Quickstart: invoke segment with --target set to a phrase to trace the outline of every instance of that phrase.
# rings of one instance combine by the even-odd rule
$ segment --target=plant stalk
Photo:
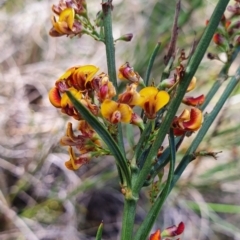
[[[239,82],[240,80],[240,66],[237,70],[236,74],[230,80],[225,90],[216,104],[211,113],[207,115],[202,126],[197,135],[190,146],[185,155],[176,169],[174,175],[173,181],[171,186],[171,190],[172,189],[189,163],[194,159],[194,153],[197,149],[199,145],[208,131],[212,123],[217,116],[220,111],[232,92]]]
[[[105,43],[107,62],[109,79],[113,84],[116,90],[117,95],[118,93],[118,88],[116,71],[115,56],[115,52],[114,41],[112,33],[112,18],[111,14],[112,8],[112,1],[110,0],[103,0],[102,3],[103,16],[103,20],[105,39]],[[118,125],[117,139],[119,147],[124,154],[125,152],[123,138],[122,128],[120,122]]]
[[[132,238],[134,223],[136,209],[136,205],[137,201],[134,199],[127,199],[125,198],[124,204],[124,208],[122,224],[121,240],[131,240]]]
[[[167,114],[162,123],[158,133],[150,151],[147,157],[147,159],[139,175],[138,180],[133,187],[133,192],[138,193],[142,187],[145,180],[152,166],[152,161],[156,155],[158,149],[161,145],[169,129],[181,102],[182,98],[183,98],[190,83],[192,78],[197,70],[200,63],[205,53],[217,27],[228,4],[229,0],[220,0],[217,5],[215,9],[208,25],[204,32],[202,37],[196,49],[186,70],[185,76],[181,83],[177,89],[175,98],[172,101],[169,106],[169,110]]]

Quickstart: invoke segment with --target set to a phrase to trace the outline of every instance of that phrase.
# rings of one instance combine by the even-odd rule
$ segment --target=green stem
[[[158,42],[149,60],[148,66],[147,69],[145,81],[145,85],[148,86],[149,82],[149,80],[151,72],[153,65],[154,62],[158,52],[160,48],[161,44],[162,43]]]
[[[118,94],[117,76],[116,73],[115,57],[115,53],[114,40],[112,34],[112,26],[111,7],[112,7],[111,2],[110,0],[104,0],[102,1],[103,17],[103,21],[105,37],[105,41],[106,51],[107,61],[108,71],[109,77],[115,88]]]
[[[107,59],[108,73],[110,81],[112,82],[116,90],[116,91],[118,95],[117,75],[116,75],[115,54],[114,40],[112,34],[112,19],[111,14],[112,8],[111,1],[109,0],[103,0],[102,2],[103,16],[103,23],[104,27],[105,39],[106,55]],[[122,152],[125,154],[122,129],[120,122],[118,125],[118,131],[117,138],[119,146]]]
[[[136,205],[137,201],[134,199],[125,199],[124,205],[124,209],[123,216],[122,225],[121,240],[131,240],[132,238],[134,223],[136,209]]]
[[[95,240],[101,240],[102,238],[103,224],[103,222],[102,222],[99,227],[97,232]]]
[[[144,147],[143,146],[144,141],[145,143],[146,137],[148,137],[151,131],[152,126],[152,122],[150,120],[145,127],[145,128],[142,133],[139,139],[134,152],[134,156],[131,163],[134,166],[138,165],[137,164],[137,162]]]
[[[194,159],[194,153],[203,139],[211,125],[226,101],[227,100],[234,89],[239,82],[240,78],[240,66],[237,71],[235,76],[232,77],[225,90],[221,96],[219,100],[213,109],[211,113],[207,115],[202,126],[194,140],[183,158],[175,171],[174,176],[173,183],[172,181],[171,189],[172,189],[189,163]]]
[[[193,76],[198,68],[199,65],[206,51],[216,29],[221,19],[229,0],[220,0],[217,5],[215,9],[208,25],[204,32],[202,37],[188,66],[187,65],[186,73],[184,78],[179,85],[176,91],[176,95],[171,102],[169,106],[169,110],[167,114],[162,123],[158,133],[150,151],[147,157],[147,159],[139,175],[138,180],[133,187],[133,192],[138,193],[142,187],[145,180],[151,168],[152,159],[156,156],[159,146],[161,146],[164,139],[169,129],[181,102],[181,101],[184,96]]]
[[[162,192],[158,197],[151,208],[143,222],[139,228],[135,236],[134,240],[138,240],[147,239],[147,237],[162,207],[170,191],[170,189],[172,181],[174,175],[174,171],[176,158],[176,153],[175,140],[173,132],[173,130],[170,130],[169,139],[169,143],[171,151],[170,165],[169,170],[167,181],[165,186]]]

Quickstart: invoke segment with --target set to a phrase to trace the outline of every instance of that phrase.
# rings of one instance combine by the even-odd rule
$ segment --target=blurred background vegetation
[[[48,33],[51,26],[51,7],[58,0],[0,0],[0,125],[0,240],[59,240],[92,239],[100,222],[104,220],[104,239],[118,239],[121,226],[121,218],[123,199],[119,189],[116,170],[111,158],[95,159],[76,172],[70,171],[63,166],[68,157],[67,149],[59,146],[59,139],[65,134],[65,128],[69,118],[59,113],[48,101],[48,91],[60,75],[68,68],[75,65],[94,64],[106,71],[105,49],[103,45],[86,36],[70,39],[66,37],[56,38],[49,37]],[[199,149],[219,152],[217,160],[210,158],[199,158],[190,164],[176,188],[170,195],[156,224],[156,228],[163,228],[183,221],[187,227],[183,239],[206,240],[235,240],[240,239],[240,167],[239,154],[240,132],[239,127],[240,93],[238,88],[225,106]],[[131,43],[120,42],[116,44],[116,53],[117,67],[128,61],[144,77],[149,56],[159,40],[162,44],[161,52],[155,61],[152,79],[159,80],[163,64],[163,58],[170,35],[176,0],[114,0],[114,34],[116,38],[126,33],[133,33],[134,37]],[[179,23],[180,27],[178,44],[179,48],[189,49],[194,39],[200,37],[207,20],[215,6],[216,0],[183,0]],[[197,75],[199,85],[196,93],[206,93],[215,80],[222,65],[215,61],[204,59]],[[150,205],[148,187],[142,193],[135,225],[140,223]],[[87,0],[89,13],[93,20],[101,7],[100,0]],[[180,151],[183,153],[192,139],[186,139]],[[211,111],[215,98],[206,110]],[[231,69],[232,74],[237,65],[238,59]],[[221,95],[222,88],[217,95]]]

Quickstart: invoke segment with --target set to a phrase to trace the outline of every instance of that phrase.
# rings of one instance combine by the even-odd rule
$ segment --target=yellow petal
[[[120,71],[118,74],[118,78],[121,80],[126,80],[126,79]]]
[[[67,80],[65,79],[69,78],[69,76],[73,73],[76,68],[77,67],[71,67],[73,68],[69,68],[59,79],[60,80]]]
[[[188,120],[190,119],[190,111],[188,109],[184,109],[180,116],[177,118],[181,121]]]
[[[72,106],[72,104],[66,93],[65,92],[62,96],[61,103],[61,107],[63,107],[63,108],[67,106],[68,105]],[[77,100],[80,100],[82,97],[82,93],[74,88],[72,87],[68,89]]]
[[[128,123],[131,121],[132,114],[133,112],[131,108],[126,104],[119,104],[119,107],[118,108],[121,114],[121,122]]]
[[[75,13],[74,9],[72,8],[66,8],[66,9],[62,11],[59,17],[59,22],[66,22],[69,28],[72,30],[74,21]]]
[[[118,103],[117,103],[114,101],[107,99],[101,104],[101,113],[103,117],[109,120],[110,120],[112,113],[117,109]]]
[[[70,159],[73,170],[77,170],[81,165],[79,165],[75,164],[75,161],[76,157],[74,152],[72,148],[73,147],[69,147],[69,151]],[[65,165],[66,167],[66,162]]]
[[[185,129],[195,131],[199,129],[201,127],[203,118],[201,110],[200,110],[197,108],[192,108],[190,114],[190,120],[186,122],[183,122],[183,127],[184,125]]]
[[[187,93],[188,92],[194,89],[196,85],[197,80],[198,79],[194,76],[191,81],[187,89]]]
[[[168,103],[170,98],[169,94],[165,91],[159,91],[157,94],[156,98],[155,96],[155,102],[156,106],[155,108],[156,112],[158,111]]]
[[[149,97],[154,96],[158,93],[158,89],[155,87],[146,87],[142,89],[139,93],[142,97],[148,98]]]
[[[81,67],[77,70],[83,72],[86,78],[86,81],[85,86],[87,82],[92,80],[93,76],[98,72],[99,68],[93,65],[86,65]]]

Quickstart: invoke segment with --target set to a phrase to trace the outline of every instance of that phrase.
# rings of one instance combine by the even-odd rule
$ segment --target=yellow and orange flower
[[[182,101],[185,104],[191,106],[200,106],[204,103],[205,99],[205,97],[203,94],[197,97],[185,96]]]
[[[127,61],[126,63],[122,65],[119,69],[118,78],[121,80],[127,80],[133,83],[139,84],[138,83],[143,81],[139,74],[136,72],[134,70]]]
[[[203,118],[202,111],[197,108],[191,108],[191,111],[187,110],[189,109],[184,109],[184,110],[180,115],[179,117],[175,117],[172,126],[174,130],[174,134],[177,136],[178,136],[182,135],[188,131],[192,132],[196,131],[201,127]]]
[[[56,6],[55,3],[52,7],[52,10],[55,14],[60,15],[62,11],[66,9],[66,8],[70,8],[70,7],[74,9],[76,13],[77,14],[81,15],[85,15],[86,13],[87,4],[86,6],[86,0],[60,0],[58,4]]]
[[[158,229],[155,233],[151,234],[149,240],[161,240],[162,238],[166,239],[166,237],[168,238],[177,237],[176,239],[180,240],[179,236],[184,232],[185,226],[183,222],[180,222],[178,226],[175,225],[167,228],[163,231],[162,232]]]
[[[54,15],[52,18],[52,23],[53,27],[51,28],[49,33],[52,37],[56,37],[64,35],[80,35],[82,30],[82,26],[81,26],[80,22],[76,21],[75,18],[75,10],[72,8],[65,8],[60,14],[58,19],[58,21]]]
[[[101,147],[101,142],[99,137],[97,134],[90,126],[85,120],[80,120],[78,130],[80,131],[80,135],[76,135],[73,133],[72,124],[68,123],[66,134],[61,140],[60,143],[65,146],[69,146],[69,152],[70,158],[65,164],[68,169],[72,170],[76,170],[82,166],[82,165],[87,163],[94,154],[94,151],[96,151],[98,147]],[[73,147],[77,149],[79,153],[80,153],[78,157],[76,157]]]
[[[69,69],[56,81],[55,86],[49,92],[49,99],[53,106],[57,108],[61,108],[63,113],[65,113],[70,116],[72,116],[76,119],[81,119],[79,114],[74,107],[67,95],[65,91],[70,91],[74,97],[78,100],[90,110],[94,115],[98,115],[98,107],[94,104],[93,104],[91,100],[88,96],[88,90],[93,90],[92,87],[91,82],[94,76],[99,69],[99,68],[93,65],[86,65],[84,66],[76,66]]]
[[[131,107],[126,104],[118,103],[114,101],[108,99],[104,101],[101,106],[101,112],[102,116],[108,120],[110,122],[114,124],[121,122],[125,123],[129,123],[131,120],[133,112],[131,108]]]
[[[133,105],[137,105],[144,109],[146,115],[148,119],[153,119],[155,118],[158,111],[162,108],[168,103],[170,98],[169,94],[165,91],[160,91],[155,87],[144,87],[139,93],[140,97],[133,101],[132,102]]]
[[[133,83],[131,84],[126,87],[126,91],[121,94],[119,94],[118,98],[118,102],[127,104],[131,106],[134,106],[134,103],[137,103],[139,98],[140,98],[140,94],[137,91],[137,84]]]
[[[94,75],[98,72],[99,68],[93,65],[86,65],[82,66],[76,66],[69,69],[56,81],[56,85],[59,89],[61,92],[66,90],[65,89],[65,88],[72,87],[76,88],[75,89],[83,91],[87,89],[87,88],[91,88],[91,84],[90,83],[93,79]],[[63,90],[60,89],[63,88]]]
[[[73,116],[75,119],[80,120],[81,118],[81,116],[75,108],[72,103],[65,91],[62,95],[60,92],[58,89],[59,88],[53,87],[49,92],[49,99],[53,106],[58,107],[56,108],[61,108],[62,112],[70,116]],[[99,114],[98,113],[98,107],[94,104],[91,101],[88,97],[89,96],[84,96],[84,94],[80,91],[79,91],[72,87],[71,87],[66,90],[69,91],[70,91],[73,96],[78,100],[95,115]]]
[[[82,166],[88,163],[92,156],[91,152],[89,152],[82,154],[78,157],[77,158],[74,152],[72,147],[69,147],[69,152],[70,158],[66,163],[65,161],[65,166],[70,170],[76,170],[80,168]]]

